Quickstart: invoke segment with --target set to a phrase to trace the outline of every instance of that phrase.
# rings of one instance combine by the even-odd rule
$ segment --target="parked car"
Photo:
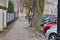
[[[43,25],[45,24],[49,21],[46,21],[46,19],[48,16],[47,15],[43,15],[42,17],[41,26],[45,26]]]
[[[41,22],[41,26],[45,26],[43,25],[47,23],[48,21],[49,23],[49,20],[42,20]]]
[[[52,26],[57,24],[57,21],[55,19],[54,21],[46,23],[41,29],[42,32],[45,33],[46,33],[47,30],[52,27]]]
[[[55,40],[57,33],[57,25],[52,26],[46,33],[45,36],[46,40]]]
[[[43,25],[45,24],[52,21],[52,20],[57,19],[56,15],[42,15],[42,17],[41,26],[45,26]]]

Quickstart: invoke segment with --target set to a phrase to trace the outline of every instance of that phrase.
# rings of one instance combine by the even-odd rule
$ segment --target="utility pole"
[[[57,36],[56,40],[60,40],[60,1],[58,0],[58,21],[57,32]]]

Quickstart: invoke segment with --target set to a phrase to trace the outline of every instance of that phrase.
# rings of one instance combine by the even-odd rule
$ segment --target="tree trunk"
[[[36,3],[38,15],[35,17],[37,17],[36,24],[38,33],[39,31],[40,33],[41,25],[41,20],[43,12],[43,10],[42,12],[43,8],[41,11],[40,2],[41,1],[43,0],[37,0],[36,1]],[[45,2],[43,2],[43,3],[44,3]],[[42,7],[43,7],[43,6],[42,5]]]

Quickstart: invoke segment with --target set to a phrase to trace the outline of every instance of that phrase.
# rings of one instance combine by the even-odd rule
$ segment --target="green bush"
[[[8,7],[8,13],[13,13],[14,11],[14,4],[10,1],[9,0]]]

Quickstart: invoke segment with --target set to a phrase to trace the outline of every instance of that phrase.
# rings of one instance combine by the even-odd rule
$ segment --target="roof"
[[[0,5],[0,9],[6,10],[9,9],[5,7]]]

